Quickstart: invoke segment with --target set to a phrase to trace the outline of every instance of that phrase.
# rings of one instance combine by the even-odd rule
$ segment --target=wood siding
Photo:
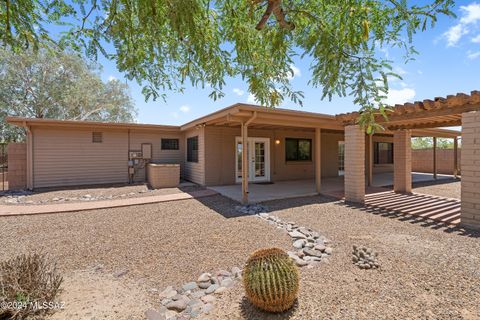
[[[69,186],[120,183],[128,183],[128,151],[141,151],[141,143],[152,143],[152,157],[151,162],[158,163],[171,163],[183,165],[183,156],[184,150],[183,133],[179,133],[145,130],[130,130],[130,135],[127,129],[121,129],[115,130],[102,128],[102,129],[89,128],[61,129],[35,128],[33,140],[34,188]],[[180,150],[161,150],[161,138],[179,138]],[[99,143],[92,143],[92,131],[102,132],[103,142]],[[136,175],[135,182],[146,182],[145,169],[140,169]]]
[[[58,129],[36,128],[33,131],[33,188],[113,183],[128,183],[127,161],[128,155],[127,131],[111,130],[95,130],[103,133],[103,143],[92,143],[92,135],[93,129],[77,129],[73,130],[67,129]]]
[[[184,143],[185,147],[183,152],[184,164],[184,179],[201,185],[205,185],[205,170],[206,162],[205,139],[206,141],[205,132],[205,126],[204,127],[191,129],[185,132]],[[198,136],[198,162],[187,162],[187,138]]]

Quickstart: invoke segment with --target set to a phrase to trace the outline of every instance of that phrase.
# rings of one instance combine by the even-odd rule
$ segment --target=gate
[[[8,190],[8,157],[7,148],[8,144],[6,143],[0,143],[0,191],[4,191]]]

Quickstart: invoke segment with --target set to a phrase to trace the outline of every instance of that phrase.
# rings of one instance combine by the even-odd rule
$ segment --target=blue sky
[[[480,2],[464,1],[457,1],[454,10],[458,18],[441,17],[435,27],[414,36],[414,44],[419,53],[415,61],[404,64],[400,51],[385,49],[382,53],[395,61],[393,65],[395,70],[403,79],[390,82],[390,92],[387,102],[391,104],[427,99],[461,92],[468,93],[473,90],[480,90]],[[129,82],[133,99],[139,111],[137,121],[141,123],[166,124],[178,125],[238,102],[247,102],[254,103],[253,97],[249,94],[247,84],[240,79],[228,79],[224,92],[227,94],[222,100],[213,101],[207,95],[211,92],[207,89],[188,88],[182,95],[167,91],[167,101],[160,100],[146,102],[141,92],[141,87],[134,82]],[[346,112],[358,109],[349,98],[336,98],[331,101],[321,99],[321,89],[309,87],[307,83],[310,76],[308,59],[297,59],[294,65],[295,75],[292,80],[294,89],[303,91],[305,95],[303,108],[286,100],[281,107],[285,108],[331,114]],[[102,78],[106,81],[113,78],[125,81],[123,74],[117,70],[114,63],[105,59],[98,60],[103,66]]]

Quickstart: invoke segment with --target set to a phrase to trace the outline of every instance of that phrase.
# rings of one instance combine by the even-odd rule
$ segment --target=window
[[[374,164],[393,164],[393,143],[383,142],[375,142],[374,147]]]
[[[95,143],[102,143],[103,139],[103,133],[101,132],[92,132],[92,142]]]
[[[198,136],[196,136],[187,139],[187,162],[198,162]]]
[[[161,139],[161,149],[164,150],[179,150],[179,139]]]
[[[338,141],[338,175],[340,176],[344,176],[345,166],[345,145],[344,141]]]
[[[307,139],[285,138],[285,145],[286,161],[312,161],[312,139]]]

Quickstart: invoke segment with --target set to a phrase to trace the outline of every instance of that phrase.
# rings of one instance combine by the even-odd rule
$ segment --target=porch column
[[[367,166],[367,185],[372,187],[373,183],[373,138],[373,134],[369,134],[368,137],[368,146],[367,150],[368,154],[367,161],[368,161]]]
[[[321,129],[316,127],[315,132],[315,176],[316,188],[316,192],[319,193],[321,192]]]
[[[454,171],[453,169],[454,177],[457,178],[458,178],[458,137],[455,137],[454,140]]]
[[[411,163],[411,134],[410,130],[398,130],[394,132],[394,192],[402,192],[410,193],[412,190]]]
[[[248,170],[249,166],[248,161],[248,125],[242,123],[241,127],[242,147],[242,203],[244,204],[248,204]]]
[[[433,177],[436,181],[437,177],[437,138],[435,137],[433,137]]]
[[[462,172],[461,183],[461,212],[460,216],[462,225],[472,228],[480,230],[480,167],[479,163],[480,157],[480,112],[462,113],[462,141],[461,168]]]
[[[345,173],[344,177],[345,193],[345,201],[349,202],[364,203],[365,199],[365,133],[359,125],[351,125],[345,127]]]

